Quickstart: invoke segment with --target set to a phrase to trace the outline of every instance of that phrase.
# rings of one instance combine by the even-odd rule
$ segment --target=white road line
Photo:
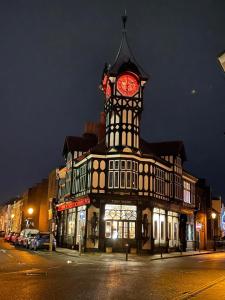
[[[0,272],[0,276],[3,275],[17,274],[21,273],[36,272],[41,270],[39,269],[34,269],[36,268],[32,269],[30,269],[18,271],[7,272],[1,273]]]
[[[220,283],[220,282],[225,280],[225,276],[222,276],[220,277],[215,280],[201,286],[197,289],[186,293],[186,294],[179,296],[176,298],[173,299],[175,300],[185,300],[193,297],[194,296],[195,296],[206,290],[219,283]]]

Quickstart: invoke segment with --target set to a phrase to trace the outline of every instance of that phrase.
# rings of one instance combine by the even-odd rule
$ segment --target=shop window
[[[158,239],[158,222],[156,219],[154,222],[154,239]]]
[[[178,240],[178,224],[176,223],[174,223],[174,240]]]
[[[135,222],[137,217],[136,206],[126,205],[113,205],[107,204],[105,207],[105,237],[108,238],[118,239],[116,238],[134,239],[135,237]]]
[[[168,223],[168,237],[171,241],[172,233],[172,223],[170,223],[172,222]]]
[[[105,237],[107,238],[111,238],[111,221],[106,221],[105,228]]]
[[[164,240],[164,233],[165,235],[164,230],[164,221],[161,221],[161,240]]]
[[[135,222],[129,222],[129,234],[131,239],[134,239],[135,237]]]

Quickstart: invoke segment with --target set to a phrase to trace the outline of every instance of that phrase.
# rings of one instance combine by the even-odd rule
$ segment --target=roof
[[[141,77],[142,78],[147,80],[149,76],[147,74],[137,62],[132,52],[127,39],[125,26],[127,18],[126,16],[121,18],[123,18],[123,28],[122,37],[119,49],[115,60],[112,66],[110,67],[109,65],[108,71],[110,75],[114,75],[114,76],[124,71],[130,71],[135,73]]]
[[[155,155],[160,157],[163,156],[167,156],[172,155],[177,156],[179,153],[183,161],[186,161],[187,159],[185,150],[184,145],[182,141],[169,141],[154,143],[149,143],[142,139],[140,139],[140,147],[142,152],[145,153]]]
[[[89,134],[85,133],[82,137],[72,136],[66,136],[63,149],[63,155],[67,154],[68,152],[79,151],[85,152],[89,150],[89,149],[93,147],[97,144],[98,140],[97,136],[94,134]]]

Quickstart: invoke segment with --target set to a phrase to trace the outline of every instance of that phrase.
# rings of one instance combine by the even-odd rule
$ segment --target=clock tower
[[[129,151],[136,152],[139,148],[140,124],[141,117],[141,113],[143,109],[143,93],[145,84],[149,78],[136,61],[128,44],[126,33],[126,26],[127,16],[122,16],[123,25],[122,38],[119,50],[113,65],[106,64],[103,73],[101,85],[103,91],[105,95],[105,108],[104,106],[106,117],[106,145],[109,150]]]

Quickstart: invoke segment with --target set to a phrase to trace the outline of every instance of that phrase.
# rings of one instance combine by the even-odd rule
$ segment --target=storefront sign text
[[[57,205],[57,211],[62,211],[64,210],[73,208],[85,205],[90,204],[90,198],[88,197],[84,197],[86,198],[82,198],[76,201],[71,201],[67,202]]]

